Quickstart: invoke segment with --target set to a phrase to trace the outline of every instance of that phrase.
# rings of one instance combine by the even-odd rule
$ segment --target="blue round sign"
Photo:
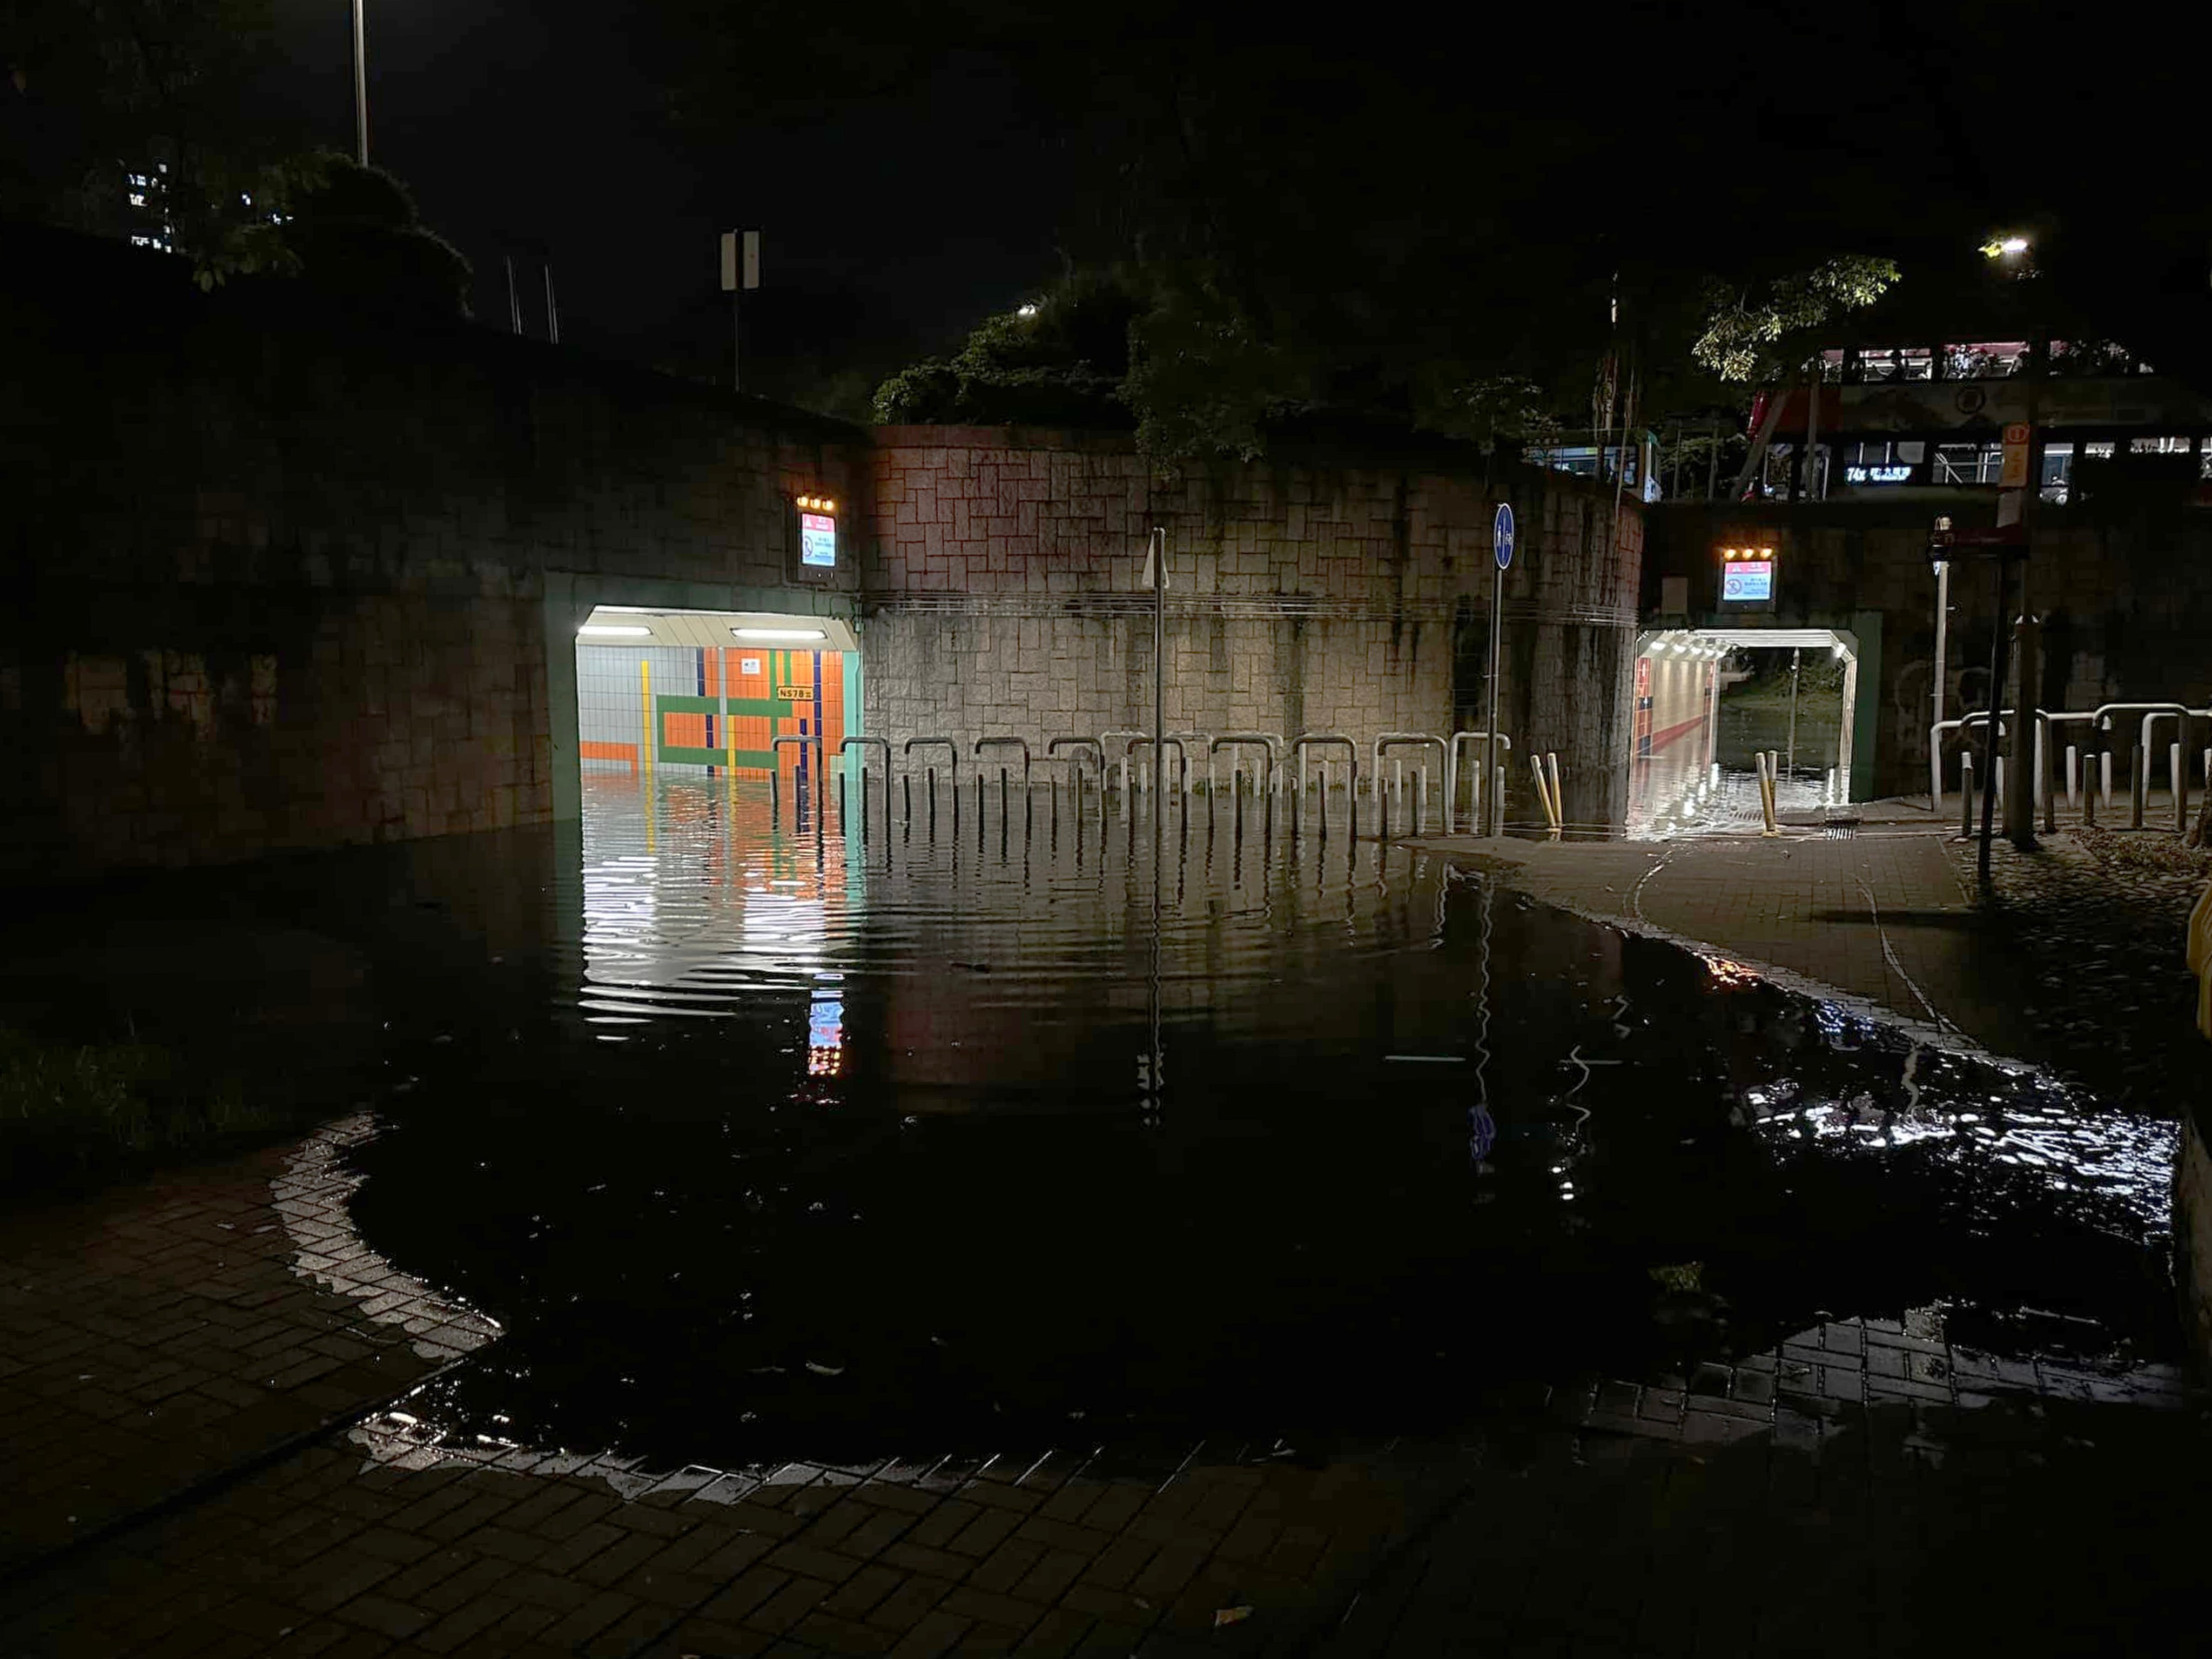
[[[1501,571],[1510,568],[1513,560],[1515,547],[1515,520],[1511,507],[1506,503],[1499,503],[1494,522],[1494,552],[1497,566]]]

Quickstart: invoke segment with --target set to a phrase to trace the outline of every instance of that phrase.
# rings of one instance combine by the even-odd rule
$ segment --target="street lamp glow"
[[[1034,318],[1038,314],[1039,307],[1035,302],[1028,302],[1018,307],[1017,315],[1025,319]]]
[[[2024,253],[2030,246],[2027,238],[2019,235],[2012,235],[2001,238],[1995,238],[1983,245],[1980,250],[1985,257],[1992,258]]]
[[[824,630],[803,629],[754,628],[738,627],[732,629],[734,636],[742,639],[765,641],[819,641],[827,637]]]

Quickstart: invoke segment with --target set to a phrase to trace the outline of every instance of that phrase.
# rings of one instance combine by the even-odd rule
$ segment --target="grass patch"
[[[210,1150],[229,1139],[283,1127],[285,1115],[250,1101],[235,1075],[210,1079],[192,1077],[167,1048],[139,1042],[69,1044],[44,1042],[20,1030],[0,1025],[0,1189],[25,1188]]]

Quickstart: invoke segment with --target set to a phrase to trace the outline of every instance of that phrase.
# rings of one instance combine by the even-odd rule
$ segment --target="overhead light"
[[[733,635],[741,639],[769,641],[819,641],[827,637],[824,630],[804,629],[748,628],[732,628]]]
[[[1036,303],[1031,302],[1024,304],[1018,307],[1018,315],[1023,318],[1033,318],[1037,315],[1039,308]]]
[[[648,636],[652,631],[650,627],[641,625],[606,624],[585,624],[578,629],[579,636]]]

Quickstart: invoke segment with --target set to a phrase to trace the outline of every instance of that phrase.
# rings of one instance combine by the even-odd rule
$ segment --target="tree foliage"
[[[1877,256],[1851,255],[1832,258],[1811,269],[1772,277],[1760,289],[1735,288],[1716,279],[1706,284],[1706,323],[1690,349],[1694,360],[1727,381],[1771,382],[1794,368],[1805,353],[1785,349],[1785,341],[1814,349],[1813,335],[1836,314],[1870,306],[1901,278],[1894,261]]]

